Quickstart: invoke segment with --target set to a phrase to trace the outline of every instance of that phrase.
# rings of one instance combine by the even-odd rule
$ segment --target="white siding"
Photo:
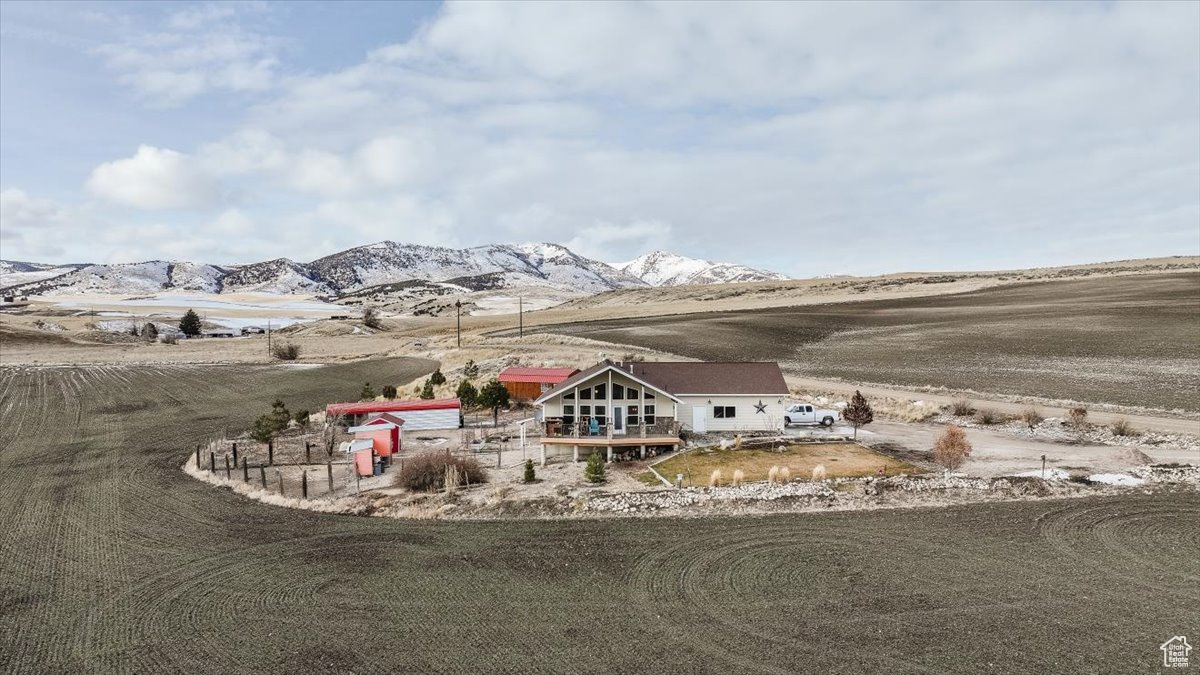
[[[460,429],[459,407],[442,409],[403,411],[390,413],[403,419],[405,423],[402,427],[403,432],[438,429]]]
[[[786,398],[780,395],[746,396],[732,396],[700,395],[698,396],[679,396],[682,402],[677,406],[678,410],[676,418],[689,428],[692,424],[694,407],[704,408],[707,427],[707,431],[749,431],[782,430]],[[735,410],[735,418],[714,418],[713,408],[717,406],[733,406]],[[756,405],[761,403],[765,405],[765,411],[761,413],[757,412]]]

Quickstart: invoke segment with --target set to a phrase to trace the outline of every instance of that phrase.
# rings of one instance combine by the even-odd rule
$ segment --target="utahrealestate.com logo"
[[[1192,648],[1188,643],[1185,636],[1176,636],[1161,645],[1160,649],[1162,650],[1164,667],[1169,668],[1186,668],[1189,664],[1189,654]]]

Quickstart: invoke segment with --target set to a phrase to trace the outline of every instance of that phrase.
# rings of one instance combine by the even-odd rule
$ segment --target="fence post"
[[[210,473],[215,473],[215,453],[210,451]]]
[[[235,466],[238,465],[238,456],[237,443],[233,441],[232,445],[233,463]]]
[[[243,472],[244,482],[249,483],[248,464],[248,460],[243,457],[242,460],[242,466]]]
[[[231,471],[230,458],[228,454],[224,457],[226,477],[227,481],[231,479]]]
[[[329,493],[332,494],[334,490],[333,473],[332,465],[332,461],[328,459],[327,464],[327,472]]]
[[[268,465],[273,467],[273,457],[274,451],[273,438],[268,441]]]
[[[277,475],[279,486],[279,494],[284,497],[284,483],[282,473],[281,471],[277,469]]]
[[[307,473],[307,469],[302,470],[302,495],[303,499],[308,500],[308,488]]]
[[[196,463],[196,468],[200,470],[202,466],[201,463],[201,445],[197,444],[195,453]]]
[[[305,464],[311,464],[310,449],[310,445],[309,441],[305,440]]]
[[[264,466],[260,465],[259,469],[260,471],[260,475],[262,487],[265,491],[267,488],[267,481],[266,474]]]

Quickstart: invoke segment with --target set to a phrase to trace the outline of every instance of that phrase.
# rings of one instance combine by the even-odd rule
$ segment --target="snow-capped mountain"
[[[654,251],[625,263],[613,263],[613,267],[641,280],[652,286],[669,286],[780,280],[788,279],[785,275],[731,263],[722,263],[687,257],[663,251]]]
[[[244,265],[216,265],[187,262],[152,261],[126,264],[54,266],[31,263],[0,262],[1,286],[20,294],[147,293],[168,289],[215,293],[246,291],[286,294],[340,296],[378,287],[371,295],[393,285],[412,281],[451,287],[453,291],[537,287],[587,294],[633,287],[779,279],[783,276],[738,265],[697,260],[658,251],[617,267],[579,255],[565,247],[554,243],[497,244],[458,249],[408,244],[386,241],[341,251],[305,264],[284,258]]]

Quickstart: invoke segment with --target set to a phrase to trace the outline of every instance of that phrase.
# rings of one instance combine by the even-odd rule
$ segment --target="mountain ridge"
[[[432,283],[465,282],[478,277],[492,288],[544,287],[590,294],[623,288],[781,279],[785,276],[730,263],[715,263],[661,251],[642,256],[621,267],[583,256],[557,243],[490,244],[458,248],[399,243],[387,240],[342,250],[305,263],[283,257],[237,265],[155,260],[127,263],[58,265],[0,260],[0,287],[11,293],[61,295],[88,293],[142,293],[173,289],[211,293],[227,293],[244,291],[338,297],[372,287],[411,281]],[[653,258],[654,264],[632,265]]]

